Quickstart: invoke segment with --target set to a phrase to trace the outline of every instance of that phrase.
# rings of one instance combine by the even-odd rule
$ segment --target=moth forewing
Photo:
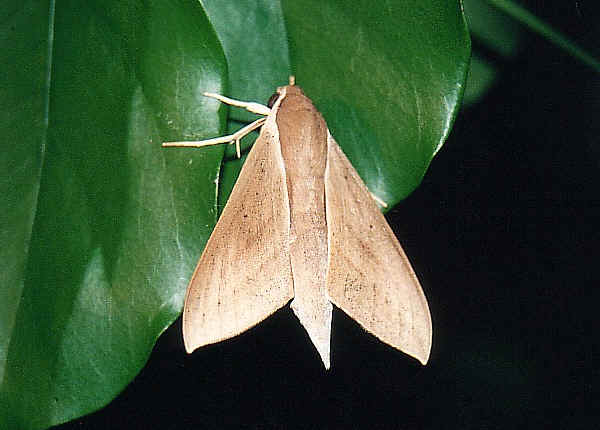
[[[279,136],[275,121],[276,105],[267,119],[242,169],[228,201],[208,241],[189,284],[184,305],[183,322],[184,342],[188,353],[203,345],[217,342],[234,336],[257,324],[288,302],[294,295],[289,253],[289,205],[286,184],[286,177],[279,144]]]
[[[366,329],[383,341],[426,364],[430,353],[432,333],[431,320],[426,299],[418,280],[403,250],[362,180],[332,136],[328,133],[328,150],[325,186],[329,257],[327,280],[327,289],[331,301]]]

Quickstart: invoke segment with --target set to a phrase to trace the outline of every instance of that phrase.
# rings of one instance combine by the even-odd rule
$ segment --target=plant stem
[[[546,23],[522,7],[509,0],[487,0],[489,4],[495,7],[524,25],[533,31],[541,35],[565,51],[585,64],[600,72],[600,61],[580,47],[574,42],[566,37]]]

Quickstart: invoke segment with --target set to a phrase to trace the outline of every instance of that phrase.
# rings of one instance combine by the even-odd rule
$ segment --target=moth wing
[[[401,246],[376,204],[363,181],[333,138],[328,134],[328,157],[325,177],[329,254],[329,264],[327,276],[327,290],[333,303],[358,322],[361,326],[384,342],[402,351],[426,364],[430,355],[432,332],[431,319],[426,299],[418,280]]]
[[[290,221],[286,177],[274,116],[268,118],[242,169],[222,214],[204,250],[188,287],[185,301],[183,319],[183,333],[186,350],[190,352],[203,345],[214,343],[237,335],[258,323],[286,304],[293,296],[293,284],[289,252],[289,231]]]

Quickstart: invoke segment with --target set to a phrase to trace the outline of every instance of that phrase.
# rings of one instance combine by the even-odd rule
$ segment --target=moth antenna
[[[199,141],[163,142],[162,147],[201,147],[225,143],[227,144],[231,144],[235,143],[236,147],[236,154],[239,159],[241,156],[240,140],[251,132],[265,124],[266,118],[260,118],[230,135]]]
[[[264,105],[258,103],[252,102],[246,102],[233,99],[218,94],[206,92],[202,94],[207,97],[216,99],[226,104],[233,106],[244,108],[249,111],[256,114],[268,116],[271,112],[271,109]]]

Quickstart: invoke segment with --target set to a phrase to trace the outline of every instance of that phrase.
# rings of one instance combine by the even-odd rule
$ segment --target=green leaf
[[[159,144],[166,139],[215,135],[223,131],[224,110],[201,96],[201,90],[223,91],[226,83],[225,60],[216,37],[199,3],[180,0],[142,2],[75,2],[22,4],[14,1],[2,31],[2,54],[11,84],[3,89],[2,130],[8,138],[1,157],[9,179],[2,182],[3,216],[2,238],[11,244],[2,254],[7,268],[2,280],[0,343],[0,421],[6,429],[44,428],[96,410],[113,399],[142,368],[158,336],[179,314],[188,277],[216,219],[216,183],[223,147],[199,151],[162,149]]]
[[[4,147],[0,154],[0,168],[3,173],[0,188],[3,209],[0,213],[0,260],[4,263],[0,275],[0,383],[4,378],[7,350],[23,287],[22,278],[27,260],[27,256],[38,194],[40,175],[47,133],[47,115],[49,95],[48,80],[49,67],[48,54],[49,37],[48,30],[48,3],[40,2],[24,9],[21,2],[4,2],[2,6],[2,16],[11,18],[4,20],[0,34],[1,46],[0,53],[3,70],[3,83],[0,89],[0,122],[4,138]]]

